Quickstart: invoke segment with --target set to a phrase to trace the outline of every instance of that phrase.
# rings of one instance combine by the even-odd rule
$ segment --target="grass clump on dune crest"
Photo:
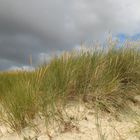
[[[39,88],[39,83],[38,83],[41,77],[41,75],[39,75],[39,72],[34,72],[30,73],[26,72],[15,72],[17,73],[13,73],[1,75],[1,79],[2,78],[6,75],[4,83],[0,85],[2,86],[1,89],[1,104],[4,109],[2,120],[9,126],[14,130],[19,131],[23,128],[27,126],[39,111],[39,100],[38,96]],[[4,84],[8,84],[6,86],[7,86],[6,89],[4,91],[5,86]]]
[[[48,65],[44,65],[40,67],[36,70],[32,72],[24,72],[8,73],[0,74],[0,99],[2,107],[5,109],[5,113],[9,115],[4,119],[10,126],[16,130],[21,129],[27,125],[35,116],[36,114],[40,113],[46,117],[54,117],[55,113],[59,107],[67,104],[67,102],[75,100],[77,101],[81,101],[84,103],[89,103],[94,105],[97,105],[99,109],[110,113],[114,115],[118,112],[125,109],[127,106],[127,102],[130,101],[136,103],[135,95],[140,95],[140,52],[139,48],[114,47],[110,48],[106,50],[102,49],[100,50],[96,49],[80,51],[78,52],[74,51],[70,53],[64,53],[61,57],[52,59]]]
[[[101,110],[102,109],[112,113],[113,109],[123,109],[128,100],[134,101],[134,95],[139,94],[140,91],[138,89],[140,85],[140,54],[139,50],[137,50],[130,48],[111,48],[108,52],[100,51],[91,51],[81,52],[76,55],[76,53],[69,54],[68,56],[64,55],[62,57],[54,59],[48,66],[46,77],[44,79],[42,88],[44,93],[47,92],[46,97],[49,93],[56,99],[59,97],[67,99],[81,96],[83,101],[87,102],[91,100],[93,103],[98,102]]]

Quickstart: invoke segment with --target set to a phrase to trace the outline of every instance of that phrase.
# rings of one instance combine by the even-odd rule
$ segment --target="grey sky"
[[[41,61],[43,56],[49,59],[51,54],[54,52],[58,53],[62,51],[71,49],[80,44],[81,41],[100,40],[104,38],[106,32],[111,31],[113,34],[124,33],[132,35],[140,32],[140,1],[138,0],[0,0],[0,70],[7,69],[14,66],[22,67],[23,66],[29,65],[29,56],[32,55],[34,65]]]

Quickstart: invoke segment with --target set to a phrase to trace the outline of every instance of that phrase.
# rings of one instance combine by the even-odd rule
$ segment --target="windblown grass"
[[[47,65],[43,65],[33,72],[0,73],[0,103],[4,109],[3,116],[0,118],[13,129],[17,131],[27,126],[37,114],[41,113],[40,114],[48,119],[55,117],[56,114],[58,114],[59,109],[65,106],[69,102],[74,100],[93,105],[93,109],[96,105],[100,110],[105,111],[113,115],[125,110],[128,106],[128,101],[135,102],[133,103],[139,102],[135,99],[135,95],[140,95],[140,52],[139,48],[132,48],[134,47],[126,48],[125,46],[120,48],[116,47],[111,47],[107,50],[103,49],[97,50],[99,49],[82,50],[79,52],[74,51],[70,53],[65,53],[60,57],[55,58]]]
[[[135,101],[134,97],[140,93],[139,89],[140,83],[140,51],[130,48],[112,48],[106,53],[103,51],[87,51],[81,52],[77,54],[75,53],[69,54],[65,54],[61,57],[53,60],[51,62],[48,66],[47,72],[43,81],[42,90],[45,95],[46,91],[46,96],[50,95],[52,100],[57,100],[58,98],[65,99],[64,102],[71,99],[75,99],[80,96],[83,101],[86,102],[92,101],[93,105],[96,101],[100,109],[105,110],[112,113],[120,110],[127,106],[127,100]]]

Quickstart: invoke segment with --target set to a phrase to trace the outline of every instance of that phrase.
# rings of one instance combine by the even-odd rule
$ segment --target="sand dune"
[[[63,125],[59,125],[56,123],[50,124],[50,126],[46,127],[45,124],[45,120],[38,117],[33,121],[37,124],[37,129],[36,131],[31,128],[26,128],[19,134],[15,133],[10,133],[8,132],[8,128],[3,125],[0,126],[0,130],[1,134],[0,136],[0,140],[101,140],[102,135],[107,140],[139,140],[138,136],[137,138],[133,133],[129,133],[133,130],[134,130],[135,126],[132,119],[126,115],[121,115],[117,118],[112,117],[108,114],[99,112],[98,114],[98,118],[97,120],[97,115],[94,109],[88,109],[82,105],[74,105],[66,108],[64,117],[66,113],[72,121],[68,121],[68,118],[64,118],[65,122],[70,122]],[[136,107],[138,106],[133,106],[134,109],[140,112],[140,108]]]

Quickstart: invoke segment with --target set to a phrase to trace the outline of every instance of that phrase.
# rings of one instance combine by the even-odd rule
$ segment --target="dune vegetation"
[[[130,113],[130,107],[128,103],[132,102],[133,104],[140,105],[138,100],[135,97],[140,95],[140,49],[139,47],[123,45],[121,46],[114,45],[100,49],[96,48],[86,49],[81,49],[80,51],[64,52],[61,56],[53,58],[48,64],[44,64],[40,66],[34,71],[29,72],[27,71],[3,72],[0,73],[0,108],[1,106],[0,122],[8,126],[13,130],[19,132],[24,128],[28,126],[33,126],[32,120],[38,115],[45,118],[47,123],[52,119],[63,122],[63,117],[61,112],[65,106],[69,103],[74,102],[80,102],[86,106],[90,105],[94,109],[96,108],[102,112],[106,112],[114,117],[123,112]],[[137,131],[140,131],[140,117],[137,113],[133,116],[137,116]]]

